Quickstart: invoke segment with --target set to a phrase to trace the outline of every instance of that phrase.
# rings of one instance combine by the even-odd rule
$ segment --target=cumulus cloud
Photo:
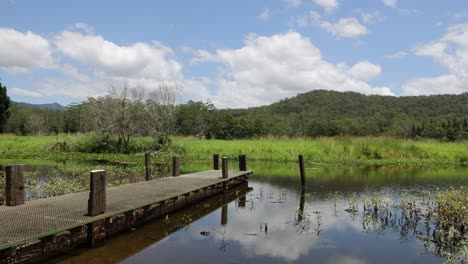
[[[364,35],[368,34],[368,29],[363,25],[359,21],[359,20],[354,17],[350,17],[342,18],[337,21],[333,23],[328,21],[323,20],[321,16],[316,11],[311,11],[310,14],[313,22],[321,28],[329,32],[334,36],[338,38],[355,38]]]
[[[182,66],[176,59],[172,49],[156,41],[150,43],[138,42],[128,45],[120,45],[105,39],[101,36],[95,34],[91,26],[82,23],[78,23],[57,35],[52,40],[57,53],[63,57],[71,59],[73,63],[61,65],[59,70],[64,76],[50,78],[40,82],[37,92],[47,96],[61,96],[79,99],[83,99],[87,97],[104,95],[111,86],[120,86],[126,83],[131,86],[146,89],[151,89],[163,84],[183,86],[185,81],[182,72]],[[84,73],[83,69],[88,69]]]
[[[415,78],[406,82],[402,88],[402,94],[407,95],[435,94],[458,93],[468,92],[468,24],[459,24],[448,28],[447,33],[441,38],[418,47],[413,51],[415,55],[431,57],[436,62],[448,69],[448,73],[440,76]]]
[[[238,49],[222,49],[212,53],[205,51],[200,51],[196,62],[215,61],[226,66],[227,74],[217,81],[218,90],[212,97],[212,101],[219,107],[230,107],[235,108],[261,105],[271,103],[286,97],[294,96],[298,93],[319,89],[342,91],[354,91],[369,94],[393,95],[388,87],[373,87],[364,81],[379,75],[381,67],[366,61],[358,63],[349,67],[345,64],[334,64],[327,61],[322,57],[321,51],[306,38],[295,32],[288,32],[271,36],[260,36],[252,34],[247,37],[244,46]]]
[[[141,42],[135,43],[129,46],[120,46],[97,35],[85,35],[80,32],[65,31],[55,38],[55,44],[60,52],[74,60],[94,66],[97,71],[110,76],[130,78],[143,78],[158,79],[162,81],[178,79],[181,77],[181,73],[182,65],[172,58],[174,52],[169,48],[156,41],[150,44]]]
[[[397,0],[382,0],[383,4],[388,7],[395,8],[397,7]]]
[[[13,29],[5,28],[0,28],[0,69],[4,70],[11,73],[24,72],[29,72],[34,69],[41,68],[52,68],[54,64],[52,57],[52,50],[49,41],[40,36],[29,31],[24,34]]]
[[[268,21],[270,18],[270,10],[267,8],[263,8],[262,10],[257,17],[257,19],[264,21]]]
[[[348,74],[353,77],[357,79],[364,80],[370,80],[380,75],[381,71],[381,66],[373,64],[368,61],[361,61],[352,66],[348,71]]]
[[[323,8],[326,12],[330,12],[335,10],[338,6],[339,5],[337,0],[313,0],[314,3],[319,6]]]

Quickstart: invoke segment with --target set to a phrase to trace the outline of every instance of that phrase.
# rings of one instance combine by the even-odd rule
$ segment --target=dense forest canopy
[[[140,98],[128,105],[129,109],[145,111],[140,118],[130,118],[131,124],[126,124],[134,135],[150,135],[155,131],[162,131],[160,126],[153,129],[135,129],[135,127],[148,127],[155,124],[162,125],[163,120],[158,120],[158,115],[165,115],[171,124],[164,124],[164,133],[205,138],[231,139],[270,136],[312,137],[345,135],[358,136],[391,136],[403,138],[432,138],[450,141],[468,139],[468,93],[457,95],[441,95],[400,97],[358,94],[354,92],[340,92],[316,90],[285,99],[270,105],[246,109],[217,109],[209,102],[197,102],[191,101],[175,106],[167,106]],[[11,107],[11,116],[5,127],[5,132],[20,134],[57,133],[62,132],[71,133],[96,131],[103,128],[96,125],[95,120],[90,120],[90,113],[103,107],[92,107],[110,98],[92,98],[80,104],[67,106],[64,110],[37,108],[16,104]],[[119,131],[124,141],[126,136],[124,126]],[[107,112],[102,118],[111,116]],[[149,117],[153,122],[148,122]]]

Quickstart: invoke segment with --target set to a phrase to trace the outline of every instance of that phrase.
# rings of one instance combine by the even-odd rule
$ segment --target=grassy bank
[[[347,137],[341,138],[295,139],[265,139],[225,141],[221,140],[203,140],[188,138],[179,138],[174,141],[175,146],[182,151],[182,156],[193,160],[207,160],[215,153],[233,158],[240,154],[246,154],[250,160],[289,161],[297,161],[297,154],[303,154],[307,160],[320,163],[336,163],[349,164],[354,163],[377,164],[408,164],[412,163],[421,164],[468,164],[468,142],[447,143],[430,140],[419,141],[377,137],[379,138],[354,138]]]
[[[172,139],[174,151],[187,160],[204,160],[209,161],[214,153],[236,159],[239,154],[247,154],[249,160],[288,161],[297,161],[297,154],[303,154],[308,162],[327,163],[356,164],[468,164],[468,141],[451,143],[428,140],[407,140],[379,137],[366,138],[362,137],[349,137],[306,139],[277,139],[270,138],[246,140],[203,140],[192,138],[181,138],[177,137]],[[86,136],[69,136],[65,135],[53,136],[28,136],[0,135],[0,159],[32,159],[55,160],[105,160],[125,162],[142,162],[143,148],[140,153],[129,154],[87,153],[72,151],[86,144]],[[138,146],[150,146],[151,138],[141,137],[132,139],[132,143]],[[64,152],[53,147],[65,142],[71,151]]]

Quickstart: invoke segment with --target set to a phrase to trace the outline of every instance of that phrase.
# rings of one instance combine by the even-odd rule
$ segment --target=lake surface
[[[49,259],[48,263],[230,263],[432,263],[443,263],[444,250],[432,243],[433,222],[418,221],[414,222],[405,220],[398,208],[391,206],[403,197],[412,197],[420,204],[440,191],[468,187],[468,167],[391,166],[381,167],[358,167],[311,165],[306,169],[307,185],[304,192],[301,188],[296,164],[257,163],[248,164],[256,173],[249,181],[250,191],[243,187],[237,191],[241,195],[246,192],[245,196],[235,198],[226,194],[217,196],[160,220],[137,228],[133,231],[116,236],[103,242],[95,249],[78,248]],[[364,201],[377,198],[389,206],[385,214],[371,214],[363,209]],[[192,163],[184,167],[185,171],[208,169],[210,164]],[[356,210],[349,210],[355,204]]]

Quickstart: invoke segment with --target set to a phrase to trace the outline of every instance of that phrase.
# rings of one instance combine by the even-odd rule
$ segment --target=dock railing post
[[[6,204],[8,206],[14,206],[21,205],[25,203],[24,182],[24,165],[7,165],[6,168],[6,188],[5,192]]]
[[[219,154],[214,154],[213,157],[213,170],[219,170]]]
[[[223,179],[227,179],[228,177],[228,159],[227,157],[223,157],[222,160],[222,177]]]
[[[178,157],[173,157],[173,171],[172,169],[173,174],[172,175],[176,177],[176,176],[180,176],[180,158]]]
[[[151,163],[151,154],[152,153],[148,152],[146,153],[145,154],[145,163],[146,175],[145,180],[147,181],[151,180],[152,176],[151,175],[152,168]]]
[[[301,186],[304,190],[305,188],[305,171],[304,160],[303,155],[299,155],[299,164],[300,172],[301,182]]]
[[[244,155],[239,155],[239,171],[247,171],[246,156]]]
[[[106,170],[93,170],[90,174],[90,190],[88,204],[88,216],[94,216],[102,214],[106,211]]]

